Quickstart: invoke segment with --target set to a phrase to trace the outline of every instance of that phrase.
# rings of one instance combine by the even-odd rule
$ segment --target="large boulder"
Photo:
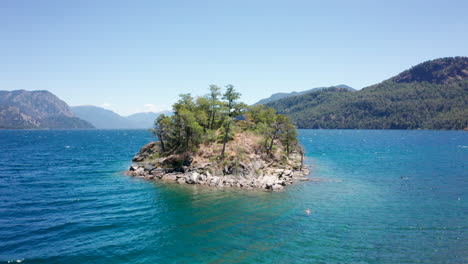
[[[183,178],[178,178],[177,181],[177,183],[182,184],[186,183],[186,180]]]
[[[271,189],[274,190],[282,190],[283,188],[283,186],[279,184],[275,184],[271,186]]]
[[[177,180],[177,175],[173,174],[166,174],[164,175],[163,175],[161,179],[167,181],[171,181],[173,182]]]
[[[129,169],[129,171],[136,171],[139,167],[139,165],[137,164],[132,164]]]

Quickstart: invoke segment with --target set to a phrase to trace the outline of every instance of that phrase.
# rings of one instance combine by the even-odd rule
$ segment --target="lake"
[[[298,183],[281,192],[251,191],[235,189],[215,189],[204,186],[168,184],[129,177],[123,174],[130,164],[130,160],[140,147],[153,139],[150,133],[144,130],[57,130],[31,131],[3,130],[0,134],[0,263],[275,263],[468,263],[468,132],[456,131],[346,130],[299,130],[299,138],[306,150],[306,163],[311,166],[311,177],[324,178],[332,181]],[[309,216],[304,212],[307,207],[313,212]]]

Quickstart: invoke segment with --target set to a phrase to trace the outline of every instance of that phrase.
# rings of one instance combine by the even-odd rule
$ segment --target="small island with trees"
[[[135,156],[128,172],[129,175],[184,184],[200,184],[218,187],[236,187],[250,189],[257,188],[275,190],[283,189],[286,185],[291,184],[296,180],[308,180],[304,177],[310,173],[303,161],[304,153],[298,142],[296,128],[286,116],[276,113],[273,108],[268,108],[262,105],[249,106],[238,101],[241,95],[231,85],[227,85],[224,93],[217,85],[211,85],[208,95],[194,98],[189,94],[181,94],[178,102],[173,105],[173,116],[160,115],[155,121],[154,127],[151,131],[159,139],[144,146]]]

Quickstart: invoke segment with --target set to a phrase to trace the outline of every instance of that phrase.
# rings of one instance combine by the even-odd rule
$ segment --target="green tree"
[[[177,153],[194,152],[198,150],[200,144],[222,141],[222,148],[221,157],[225,156],[227,142],[240,130],[249,130],[260,135],[266,152],[271,152],[275,143],[280,143],[287,147],[286,151],[289,155],[295,143],[294,138],[297,134],[294,127],[285,116],[276,114],[274,109],[261,106],[248,107],[245,103],[238,102],[240,95],[232,85],[228,85],[222,97],[223,101],[219,100],[220,94],[218,86],[210,86],[210,94],[203,97],[194,98],[189,94],[181,94],[179,99],[173,106],[174,115],[170,117],[162,115],[155,120],[153,132],[160,140],[161,154],[166,155]]]
[[[157,136],[161,143],[161,150],[163,153],[166,152],[166,140],[170,138],[170,135],[172,123],[170,118],[163,114],[162,114],[157,117],[157,118],[154,123],[154,129],[151,131]]]
[[[298,134],[295,126],[288,120],[287,120],[282,129],[282,131],[280,135],[280,140],[282,144],[286,146],[286,150],[288,157],[291,152],[291,148],[296,145],[297,145],[298,140],[297,139]]]
[[[221,157],[224,157],[226,144],[227,142],[230,126],[234,116],[236,108],[236,102],[240,97],[241,94],[238,92],[236,92],[233,85],[227,85],[226,87],[226,91],[223,96],[223,99],[227,100],[226,101],[226,105],[227,115],[228,117],[224,135],[223,146],[221,154]]]
[[[219,96],[221,95],[221,88],[215,85],[210,85],[209,90],[210,88],[210,93],[208,97],[210,110],[209,113],[209,124],[208,128],[212,129],[214,128],[215,120],[218,109],[220,106]]]
[[[196,107],[193,111],[195,114],[198,123],[203,127],[204,131],[206,131],[211,128],[210,127],[211,117],[210,119],[211,104],[210,100],[204,97],[198,97],[196,100]]]
[[[181,151],[192,151],[196,150],[197,146],[200,144],[203,133],[203,129],[197,121],[195,114],[191,111],[187,109],[182,109],[178,112],[180,119],[182,129],[183,128],[181,145]]]
[[[286,116],[280,114],[278,115],[273,115],[272,117],[273,121],[270,126],[269,129],[268,137],[270,138],[270,143],[268,148],[268,152],[271,152],[273,147],[274,141],[277,140],[281,131],[287,122],[288,121]]]

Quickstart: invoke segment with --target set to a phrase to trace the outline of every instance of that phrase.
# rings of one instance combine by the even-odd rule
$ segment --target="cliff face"
[[[46,128],[94,128],[91,124],[78,118],[73,114],[68,105],[53,94],[47,91],[33,91],[17,90],[15,91],[0,91],[0,129],[23,129]]]
[[[161,180],[183,184],[200,184],[218,187],[236,187],[250,189],[256,188],[276,190],[283,189],[286,185],[291,184],[296,180],[307,180],[303,177],[310,172],[303,164],[303,153],[298,149],[287,155],[280,146],[270,153],[265,153],[260,143],[260,137],[252,133],[245,132],[237,134],[227,147],[226,156],[220,159],[218,155],[221,150],[221,144],[202,145],[196,153],[183,153],[166,157],[159,157],[160,142],[152,142],[143,147],[132,160],[136,163],[129,168],[129,175],[143,177],[148,179]]]
[[[18,128],[31,129],[39,127],[40,123],[32,117],[20,112],[19,108],[6,105],[0,105],[0,128],[13,128],[11,129]]]

